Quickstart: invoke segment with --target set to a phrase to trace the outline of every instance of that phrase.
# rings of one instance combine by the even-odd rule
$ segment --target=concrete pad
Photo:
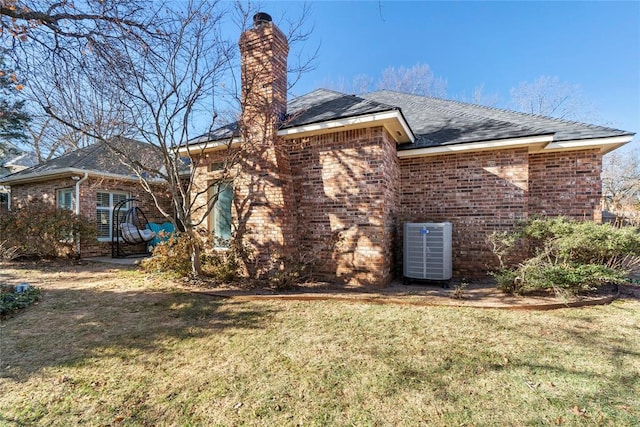
[[[99,257],[89,257],[81,259],[85,261],[97,262],[110,264],[121,265],[136,265],[143,259],[147,258],[147,256],[143,256],[123,258],[114,258],[107,256],[103,256]]]

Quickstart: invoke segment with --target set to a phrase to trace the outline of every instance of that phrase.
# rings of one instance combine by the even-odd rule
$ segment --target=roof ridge
[[[459,101],[441,98],[425,95],[420,95],[412,94],[390,90],[382,90],[377,92],[388,92],[418,98],[424,98],[438,101],[451,102],[461,105],[484,107],[476,104],[472,104]],[[477,114],[445,107],[441,106],[433,106],[429,107],[438,111],[457,115],[461,117],[471,117],[481,119],[488,119],[478,114]],[[497,122],[506,123],[520,127],[520,128],[536,132],[534,128],[517,123],[512,122],[504,119],[496,118],[489,118]],[[512,113],[514,111],[504,110],[506,112]],[[368,92],[372,94],[376,92]]]
[[[464,105],[477,108],[512,114],[516,114],[521,116],[554,121],[560,123],[582,125],[594,129],[600,129],[620,132],[624,132],[628,134],[633,134],[633,133],[616,128],[588,123],[576,120],[571,120],[538,114],[522,112],[510,109],[471,103],[463,101],[445,98],[436,97],[428,95],[420,95],[386,89],[372,92],[368,92],[365,94],[372,94],[378,92],[388,92],[415,97],[424,98],[453,103],[460,105]],[[440,108],[440,111],[454,112],[450,110]],[[480,117],[474,114],[473,117]],[[471,116],[472,114],[465,114]]]
[[[309,93],[312,93],[318,90],[322,90],[333,93],[348,97],[358,98],[360,100],[370,105],[375,105],[387,107],[397,110],[401,108],[397,106],[377,101],[370,100],[365,98],[363,98],[359,95],[355,94],[350,94],[333,90],[331,89],[319,88]]]

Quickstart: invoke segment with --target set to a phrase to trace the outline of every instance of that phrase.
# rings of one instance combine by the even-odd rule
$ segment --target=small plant
[[[464,299],[465,297],[465,289],[468,285],[468,283],[464,280],[459,283],[455,285],[452,293],[451,297],[455,299]]]
[[[35,303],[40,297],[40,290],[33,287],[30,287],[18,293],[15,286],[1,285],[0,288],[0,319],[5,319],[19,310],[23,309]]]

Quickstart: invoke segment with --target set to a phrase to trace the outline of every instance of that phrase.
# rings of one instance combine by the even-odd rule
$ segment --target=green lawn
[[[133,272],[89,271],[71,267],[64,272],[20,272],[39,282],[43,292],[39,303],[0,324],[0,425],[306,425],[410,425],[604,425],[640,425],[640,302],[628,300],[605,306],[538,312],[514,312],[484,309],[423,307],[335,302],[236,302],[193,294],[189,290]]]

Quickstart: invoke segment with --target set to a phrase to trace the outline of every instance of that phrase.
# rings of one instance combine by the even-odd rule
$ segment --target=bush
[[[217,249],[212,239],[202,238],[198,235],[191,237],[186,233],[177,233],[155,246],[151,257],[142,261],[141,265],[146,271],[165,272],[172,272],[182,277],[188,276],[192,273],[191,256],[191,248],[192,244],[198,245],[203,273],[217,282],[230,282],[235,280],[240,276],[242,249],[233,243],[226,249]]]
[[[169,271],[185,277],[191,273],[191,250],[190,248],[192,239],[187,233],[174,233],[167,239],[159,243],[154,247],[151,257],[143,260],[141,263],[142,268],[148,271],[165,272]],[[202,248],[203,242],[198,239],[194,242]]]
[[[591,222],[578,222],[559,217],[534,219],[518,226],[511,232],[494,233],[490,239],[495,253],[501,264],[501,269],[493,273],[501,290],[522,294],[551,289],[559,293],[573,294],[596,289],[605,284],[618,284],[624,282],[630,269],[640,264],[640,235],[634,227],[616,228],[608,224],[602,225]],[[516,265],[505,264],[502,260],[525,247],[530,251],[530,257]]]
[[[78,238],[82,240],[95,238],[95,225],[88,219],[76,216],[74,212],[56,207],[39,199],[34,199],[23,206],[6,213],[0,220],[0,237],[3,241],[3,246],[5,253],[9,247],[13,251],[12,257],[48,258],[64,256],[69,256],[75,253]]]
[[[295,257],[283,257],[277,254],[272,254],[272,268],[266,272],[259,272],[255,267],[257,263],[252,248],[238,240],[233,240],[225,242],[216,242],[207,232],[193,237],[200,250],[203,275],[215,283],[228,283],[235,282],[247,287],[258,286],[267,286],[277,289],[287,289],[309,279],[314,264],[305,260],[301,254]],[[142,261],[141,265],[144,270],[155,272],[172,272],[183,278],[191,275],[190,245],[191,239],[187,233],[174,234],[167,240],[158,244],[154,249],[151,257]],[[223,248],[221,243],[226,243],[227,247]]]
[[[0,289],[0,319],[4,319],[19,310],[27,307],[36,302],[40,296],[40,290],[31,287],[24,291],[19,293],[15,291],[15,287],[2,286]]]

